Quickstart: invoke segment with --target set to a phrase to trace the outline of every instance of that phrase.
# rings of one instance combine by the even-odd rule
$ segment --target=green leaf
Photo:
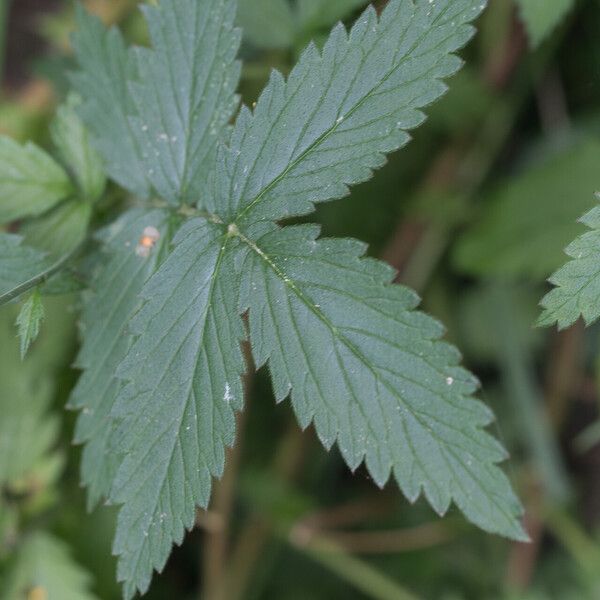
[[[225,447],[234,444],[234,411],[242,406],[241,376],[244,364],[239,344],[244,337],[242,322],[238,314],[238,276],[234,269],[235,254],[229,250],[230,240],[222,227],[197,218],[185,224],[174,238],[174,250],[141,291],[145,304],[130,323],[137,338],[117,374],[127,383],[120,389],[112,415],[121,421],[119,447],[124,457],[115,480],[110,500],[123,505],[119,514],[114,550],[119,555],[118,578],[125,582],[124,595],[131,598],[136,588],[143,592],[147,589],[153,569],[162,570],[174,542],[181,543],[185,530],[193,527],[196,505],[208,506],[212,476],[221,476],[224,467]]]
[[[444,330],[438,322],[415,310],[419,299],[412,290],[392,284],[394,269],[372,259],[361,258],[366,246],[353,240],[317,239],[318,228],[311,226],[272,228],[255,243],[241,236],[251,250],[242,269],[242,306],[249,309],[250,337],[254,358],[258,367],[268,362],[276,398],[280,401],[290,394],[297,418],[304,429],[313,421],[321,442],[329,449],[336,441],[347,464],[354,470],[364,461],[375,482],[382,487],[392,473],[406,497],[413,503],[422,492],[439,515],[445,513],[453,500],[469,520],[483,529],[517,539],[527,539],[517,519],[523,512],[504,473],[495,465],[507,457],[498,442],[482,429],[494,419],[489,409],[471,396],[478,386],[475,378],[458,365],[460,355],[455,348],[439,340]]]
[[[500,183],[486,202],[481,216],[461,238],[455,249],[453,259],[459,268],[471,274],[481,276],[498,275],[515,278],[531,278],[541,281],[548,277],[564,260],[563,249],[578,233],[576,218],[594,205],[594,200],[590,193],[598,183],[598,166],[600,162],[600,143],[596,140],[587,140],[554,156],[542,164],[528,168],[522,173]]]
[[[28,143],[22,146],[7,136],[0,136],[0,223],[5,223],[29,216],[35,216],[41,214],[72,193],[72,185],[68,176],[65,172],[48,154],[32,143]]]
[[[596,206],[579,220],[591,230],[576,238],[564,251],[572,259],[551,276],[550,282],[556,286],[543,299],[541,303],[544,310],[538,321],[538,325],[547,326],[557,323],[559,329],[563,329],[575,323],[581,315],[588,326],[600,318],[600,207]]]
[[[323,27],[330,26],[339,20],[342,20],[356,10],[367,4],[367,0],[298,0],[298,16],[302,29],[308,32],[317,30]]]
[[[105,259],[91,282],[91,291],[86,297],[80,326],[83,343],[75,364],[83,373],[72,393],[69,406],[81,410],[76,426],[75,443],[86,443],[82,454],[81,473],[82,481],[88,488],[88,507],[92,507],[108,495],[119,461],[119,456],[111,451],[110,442],[114,427],[110,415],[120,384],[114,376],[117,366],[127,356],[132,344],[128,328],[128,322],[141,305],[139,294],[144,284],[157,268],[161,251],[168,236],[168,216],[163,210],[132,209],[108,228],[101,237]],[[146,258],[136,253],[138,242],[148,227],[156,228],[161,238]]]
[[[536,47],[549,36],[552,32],[561,22],[574,5],[574,0],[516,0],[518,6],[520,11],[520,16],[526,27],[528,34],[531,46]]]
[[[279,219],[312,211],[315,203],[342,197],[348,193],[348,186],[370,178],[373,170],[385,163],[385,154],[402,147],[410,139],[407,131],[419,125],[425,118],[420,109],[441,96],[447,88],[440,80],[454,73],[461,65],[460,59],[452,54],[469,40],[475,30],[467,23],[478,16],[485,3],[472,0],[458,0],[451,2],[411,2],[398,0],[389,2],[380,19],[372,7],[368,8],[348,34],[342,25],[335,27],[321,54],[314,45],[308,47],[286,81],[280,73],[274,72],[253,113],[244,107],[237,120],[229,150],[221,156],[216,194],[208,206],[225,220],[250,223],[266,219]]]
[[[20,339],[20,349],[21,357],[24,358],[32,342],[36,340],[40,330],[40,326],[45,314],[41,295],[37,287],[27,300],[23,303],[16,322]]]
[[[84,278],[80,274],[70,270],[65,269],[57,272],[49,278],[40,286],[40,290],[43,296],[58,296],[70,294],[83,291],[86,287]]]
[[[257,47],[266,48],[288,48],[294,44],[296,33],[296,22],[294,13],[288,0],[240,0],[237,20],[243,31],[244,37]]]
[[[142,157],[148,179],[161,197],[173,204],[183,203],[202,204],[208,175],[213,166],[217,143],[222,140],[228,122],[238,103],[235,91],[239,77],[240,65],[235,59],[241,33],[233,27],[236,0],[163,0],[158,7],[144,5],[142,8],[147,20],[153,45],[152,49],[138,48],[136,53],[139,80],[130,85],[137,113],[129,119],[143,152]]]
[[[92,213],[92,204],[74,199],[62,203],[41,217],[23,224],[20,230],[25,242],[35,248],[45,251],[51,256],[57,258],[69,253],[82,243],[86,236]]]
[[[227,124],[239,102],[235,93],[240,67],[235,58],[241,33],[234,28],[235,0],[163,0],[159,7],[144,5],[142,9],[148,22],[153,48],[139,48],[129,52],[117,30],[105,31],[100,23],[81,9],[78,14],[79,31],[74,38],[74,45],[82,70],[74,76],[75,87],[85,99],[82,114],[96,141],[110,174],[119,183],[143,197],[149,196],[149,184],[163,198],[172,203],[202,204],[208,177],[218,142],[226,135]]]
[[[0,589],[3,598],[7,600],[18,600],[38,598],[45,598],[49,600],[94,600],[94,596],[89,592],[90,584],[90,577],[73,559],[69,550],[64,542],[45,532],[37,532],[26,538],[19,548]]]
[[[65,103],[58,108],[55,118],[51,124],[50,129],[53,140],[65,165],[71,170],[78,185],[80,194],[82,199],[89,202],[94,202],[99,199],[105,188],[105,182],[104,168],[98,153],[91,147],[88,133],[75,109],[80,105],[80,100],[75,94],[70,94]]]
[[[0,233],[0,305],[4,302],[6,297],[44,274],[49,267],[49,262],[43,253],[33,248],[23,245],[21,237],[13,234]],[[33,287],[36,283],[32,283],[29,287]],[[21,291],[27,291],[27,287]]]
[[[122,186],[144,199],[150,195],[150,186],[145,175],[140,148],[131,128],[128,118],[134,111],[134,105],[129,90],[129,81],[134,80],[137,75],[134,56],[128,50],[118,29],[107,30],[99,19],[89,14],[76,3],[77,30],[71,38],[80,69],[71,76],[72,85],[83,99],[83,103],[79,111],[92,137],[93,142],[104,163],[108,175]]]

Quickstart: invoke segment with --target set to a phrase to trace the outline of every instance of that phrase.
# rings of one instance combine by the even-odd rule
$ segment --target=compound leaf
[[[583,317],[587,325],[596,321],[600,316],[600,206],[596,206],[579,220],[591,230],[574,240],[565,251],[572,259],[551,276],[550,282],[556,286],[543,299],[541,303],[544,310],[538,321],[539,325],[547,326],[557,323],[559,329],[563,329],[575,323],[579,317]]]
[[[486,4],[476,0],[428,1],[391,0],[379,19],[373,7],[367,9],[348,34],[342,24],[334,28],[321,54],[313,44],[308,47],[286,81],[278,71],[274,72],[253,113],[244,107],[237,120],[229,148],[221,157],[216,194],[209,207],[226,221],[235,218],[246,223],[303,214],[312,211],[314,203],[339,198],[347,194],[348,186],[369,179],[373,170],[385,163],[385,154],[399,148],[410,140],[407,131],[414,128],[425,119],[420,109],[441,96],[447,88],[440,80],[454,73],[461,65],[460,59],[452,54],[470,39],[474,30],[469,24]]]
[[[136,48],[136,54],[139,79],[131,84],[131,91],[136,110],[130,120],[134,133],[143,149],[142,160],[148,179],[161,197],[174,204],[180,203],[201,204],[207,178],[214,165],[214,153],[238,102],[235,93],[241,67],[235,58],[239,46],[240,32],[233,27],[236,5],[235,0],[162,0],[158,7],[143,5],[153,45],[152,49]]]
[[[25,217],[38,215],[44,212],[72,193],[73,189],[71,182],[67,174],[57,162],[37,146],[30,142],[22,146],[7,136],[0,136],[0,223],[5,223]]]
[[[422,491],[434,509],[443,515],[453,500],[469,520],[486,530],[517,539],[526,537],[517,519],[522,511],[505,475],[496,465],[507,456],[497,441],[481,428],[492,422],[492,414],[483,404],[471,397],[478,384],[474,377],[458,365],[460,357],[456,349],[439,339],[444,330],[439,323],[415,309],[419,300],[414,292],[392,283],[394,270],[378,261],[362,258],[365,245],[349,239],[317,239],[318,227],[300,226],[282,229],[273,227],[255,243],[241,236],[252,250],[244,264],[241,296],[244,309],[248,306],[251,345],[257,366],[268,362],[276,397],[281,402],[289,393],[297,418],[305,429],[312,421],[321,440],[328,449],[336,441],[345,460],[353,470],[364,460],[373,479],[382,487],[392,472],[408,500],[415,501]]]
[[[110,500],[121,505],[114,549],[119,556],[118,576],[124,583],[125,596],[129,597],[138,589],[142,592],[147,589],[153,569],[162,570],[174,542],[181,543],[185,530],[193,526],[196,505],[208,506],[212,476],[220,476],[224,468],[225,447],[233,444],[235,427],[234,410],[242,407],[241,374],[245,367],[239,344],[245,334],[237,309],[238,294],[233,252],[229,248],[231,241],[223,227],[197,218],[186,223],[176,235],[172,252],[142,290],[145,303],[130,324],[136,340],[117,372],[124,382],[111,415],[120,420],[118,446],[124,456],[115,478]]]
[[[453,53],[473,35],[470,23],[486,4],[480,0],[428,1],[390,0],[380,19],[373,8],[367,10],[348,34],[342,25],[335,28],[321,53],[310,45],[287,81],[275,72],[253,113],[243,108],[227,144],[221,150],[214,179],[208,176],[215,163],[209,159],[233,109],[238,35],[232,27],[232,0],[164,0],[156,7],[145,7],[154,49],[139,49],[129,91],[135,106],[126,119],[142,153],[144,176],[169,204],[197,203],[215,213],[207,219],[192,217],[181,227],[164,261],[143,285],[136,313],[133,298],[100,345],[106,349],[125,325],[134,338],[124,346],[112,390],[94,401],[107,428],[103,444],[116,459],[97,489],[101,495],[115,474],[108,500],[121,505],[114,548],[119,557],[118,576],[127,598],[148,588],[153,570],[162,570],[172,547],[194,523],[195,509],[209,502],[212,477],[222,475],[226,447],[235,441],[234,411],[241,409],[244,362],[239,343],[246,337],[240,314],[249,309],[252,349],[259,364],[269,363],[278,400],[290,394],[302,426],[313,422],[327,448],[337,441],[345,460],[354,469],[363,461],[381,486],[393,472],[406,496],[414,501],[422,492],[440,514],[454,501],[470,520],[485,529],[518,539],[526,537],[518,522],[520,506],[498,464],[505,456],[503,448],[483,429],[493,419],[490,411],[472,397],[477,381],[460,366],[457,350],[440,340],[441,325],[416,310],[417,295],[391,283],[391,269],[361,256],[365,247],[349,240],[318,240],[314,227],[280,228],[265,222],[308,213],[316,203],[345,196],[349,185],[365,180],[425,117],[419,110],[446,91],[441,80],[461,67]],[[92,378],[78,392],[80,407],[102,389]],[[95,356],[91,341],[81,362],[89,369]],[[95,412],[85,437],[95,438]],[[101,367],[114,371],[112,362]]]
[[[80,324],[82,344],[76,363],[83,372],[70,398],[69,406],[81,410],[77,421],[75,443],[85,443],[81,466],[82,481],[88,488],[88,504],[90,508],[103,498],[107,497],[118,465],[118,455],[111,451],[110,442],[114,427],[110,415],[120,384],[114,376],[117,367],[131,349],[132,341],[128,329],[128,322],[141,304],[139,294],[143,286],[157,268],[160,252],[168,235],[168,216],[166,211],[133,209],[104,231],[101,237],[105,259],[96,272],[91,283],[91,290],[86,297]],[[147,256],[139,256],[138,244],[147,228],[152,228],[161,236]]]
[[[126,189],[143,198],[150,196],[150,188],[143,166],[140,148],[129,123],[128,117],[135,109],[127,83],[137,77],[135,58],[127,48],[120,32],[115,28],[107,30],[99,19],[89,14],[77,3],[76,7],[77,29],[71,39],[80,68],[71,78],[73,86],[83,99],[80,113],[91,135],[96,148],[102,158],[108,175]]]

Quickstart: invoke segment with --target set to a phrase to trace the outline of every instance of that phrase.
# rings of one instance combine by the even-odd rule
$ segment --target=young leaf
[[[73,559],[69,550],[64,542],[45,532],[37,532],[26,538],[17,551],[13,561],[9,564],[7,576],[0,587],[1,597],[9,600],[25,598],[32,600],[36,599],[61,600],[94,600],[95,596],[90,593],[90,576]]]
[[[40,278],[46,272],[50,265],[44,254],[36,249],[23,245],[21,237],[14,234],[0,233],[0,305],[13,298],[13,294],[23,293],[38,283],[36,279]]]
[[[100,157],[90,145],[88,133],[76,112],[76,108],[80,105],[80,99],[72,93],[65,103],[58,108],[56,116],[50,127],[52,138],[65,164],[72,172],[78,184],[81,199],[90,202],[98,200],[104,191],[105,181],[104,169]]]
[[[241,303],[249,308],[250,338],[257,366],[268,362],[276,397],[280,401],[291,393],[292,404],[303,429],[313,421],[321,442],[329,449],[336,441],[347,464],[354,470],[363,460],[376,483],[383,487],[392,471],[406,498],[414,502],[422,491],[436,512],[444,514],[453,500],[469,520],[486,530],[517,539],[527,538],[517,521],[522,510],[504,473],[495,465],[507,456],[498,443],[482,429],[494,419],[489,409],[471,397],[478,384],[473,376],[457,365],[460,357],[455,348],[439,340],[444,330],[438,322],[415,310],[419,298],[407,288],[392,285],[394,270],[375,260],[361,258],[366,248],[354,240],[317,239],[318,228],[311,226],[272,228],[255,243],[242,237],[251,249],[243,269]]]
[[[552,32],[560,23],[567,14],[574,7],[574,0],[516,0],[519,7],[521,17],[526,27],[528,34],[530,43],[534,48],[540,45]]]
[[[538,325],[547,326],[557,323],[559,329],[563,329],[573,324],[582,316],[588,326],[600,317],[600,206],[596,206],[579,220],[591,230],[574,240],[565,251],[572,259],[556,272],[552,276],[549,281],[556,286],[542,300],[541,304],[544,310],[538,321]]]
[[[86,298],[80,326],[83,343],[75,365],[84,371],[71,395],[69,406],[81,410],[76,426],[75,443],[86,443],[82,454],[81,473],[82,481],[88,488],[88,507],[92,507],[109,493],[119,459],[111,450],[109,442],[113,431],[113,422],[110,415],[120,384],[114,376],[117,367],[130,350],[132,342],[128,329],[128,322],[141,304],[139,294],[144,284],[156,269],[161,251],[168,236],[168,215],[160,210],[135,209],[126,213],[101,236],[106,259],[95,275],[91,284],[92,291]],[[146,258],[136,253],[140,239],[149,226],[159,232],[160,238]]]
[[[30,345],[36,339],[39,334],[40,326],[44,318],[44,308],[40,292],[37,287],[22,306],[16,322],[18,329],[18,333],[20,340],[20,348],[21,358],[24,358]]]
[[[185,224],[174,238],[174,250],[141,291],[145,303],[130,324],[137,337],[117,373],[126,382],[119,392],[112,415],[121,421],[120,449],[124,457],[115,479],[111,500],[124,505],[119,514],[114,550],[119,556],[118,578],[123,581],[125,597],[131,597],[137,588],[143,593],[148,587],[153,569],[162,570],[174,542],[181,543],[185,530],[193,525],[196,505],[208,506],[212,476],[222,475],[226,447],[234,442],[234,411],[242,407],[241,376],[244,364],[239,344],[245,333],[237,309],[238,291],[231,242],[223,228],[200,219],[193,219]]]
[[[5,223],[29,216],[35,216],[41,214],[72,193],[73,189],[69,177],[65,172],[48,154],[32,143],[28,143],[22,146],[7,136],[0,136],[0,223]]]
[[[183,203],[202,204],[208,174],[213,165],[217,143],[223,138],[225,128],[238,102],[235,92],[239,76],[240,66],[235,57],[240,42],[240,32],[233,27],[236,0],[163,0],[158,7],[144,5],[143,10],[151,33],[152,49],[138,48],[136,54],[139,76],[139,80],[130,85],[137,113],[129,119],[142,150],[142,160],[148,179],[161,197],[173,204]]]
[[[335,27],[321,54],[314,45],[308,47],[286,81],[280,73],[274,72],[253,113],[244,107],[237,121],[228,152],[223,153],[216,195],[208,205],[226,221],[250,223],[266,219],[275,220],[312,211],[314,203],[339,198],[347,194],[349,185],[364,181],[385,162],[385,154],[399,148],[410,140],[407,130],[417,127],[425,118],[420,109],[443,94],[447,87],[439,80],[454,73],[461,65],[460,59],[452,54],[469,40],[475,30],[468,24],[484,8],[484,3],[471,0],[440,2],[395,0],[390,2],[379,19],[373,7],[368,8],[348,34],[342,25]]]
[[[135,110],[129,91],[128,82],[135,79],[137,75],[134,57],[126,47],[123,38],[117,29],[107,30],[97,18],[90,15],[77,2],[76,6],[77,28],[71,39],[80,68],[71,78],[73,86],[83,99],[80,113],[91,134],[96,148],[103,160],[109,176],[126,189],[143,198],[150,196],[150,186],[145,175],[140,148],[130,126],[128,118]]]

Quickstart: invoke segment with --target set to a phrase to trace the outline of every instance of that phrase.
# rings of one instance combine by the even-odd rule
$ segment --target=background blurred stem
[[[593,589],[593,597],[597,597],[600,592],[600,548],[595,540],[591,539],[575,520],[571,518],[567,512],[555,510],[549,510],[544,517],[547,526],[568,551],[586,575]]]
[[[226,578],[226,564],[230,530],[230,524],[241,454],[241,432],[245,411],[237,415],[237,438],[234,447],[229,449],[226,454],[226,468],[222,478],[215,484],[210,513],[210,518],[214,525],[207,527],[202,553],[202,586],[200,598],[207,600],[226,600],[224,593],[224,582]]]
[[[416,596],[403,588],[399,584],[365,562],[349,554],[340,546],[326,537],[319,535],[310,537],[309,541],[304,541],[298,532],[293,532],[288,537],[290,542],[294,547],[337,575],[342,579],[371,598],[379,600],[417,600]]]
[[[361,554],[376,554],[397,553],[425,549],[445,543],[453,539],[459,530],[454,528],[446,521],[439,521],[408,528],[393,529],[372,531],[344,532],[331,532],[327,534],[330,541],[350,552]]]
[[[547,410],[550,421],[557,431],[563,425],[568,411],[568,405],[571,394],[579,382],[581,374],[581,358],[584,335],[584,327],[582,322],[579,322],[572,327],[566,330],[555,333],[549,358],[545,384],[545,394]]]
[[[228,557],[232,515],[234,507],[238,476],[242,455],[243,440],[246,420],[248,412],[255,370],[249,346],[244,344],[244,353],[248,370],[244,380],[244,388],[245,406],[243,411],[236,415],[236,441],[233,447],[227,450],[223,477],[215,483],[210,513],[215,526],[206,528],[206,536],[203,547],[202,558],[202,576],[200,597],[205,600],[230,600],[226,593],[225,586],[228,579],[226,568]],[[203,517],[201,512],[198,517]]]
[[[227,592],[226,596],[227,600],[243,600],[246,591],[251,579],[254,568],[273,532],[271,524],[263,515],[257,513],[248,517],[237,539],[228,566],[228,575],[226,585]],[[280,441],[276,450],[271,470],[274,477],[284,482],[289,482],[293,480],[303,460],[307,438],[307,434],[300,431],[296,424],[292,423],[287,432]]]

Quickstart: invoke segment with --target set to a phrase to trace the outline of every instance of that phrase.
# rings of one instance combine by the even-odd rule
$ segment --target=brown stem
[[[507,563],[506,581],[509,588],[516,591],[523,591],[527,589],[533,577],[544,531],[544,523],[540,517],[541,497],[541,489],[533,486],[530,490],[530,497],[527,503],[523,526],[531,538],[529,543],[516,543],[512,544]]]
[[[238,537],[229,562],[226,600],[242,600],[252,575],[255,566],[272,534],[271,525],[266,519],[257,514],[249,517]],[[299,471],[305,455],[306,445],[309,438],[307,434],[300,431],[296,423],[292,423],[288,431],[281,441],[276,451],[272,469],[278,479],[291,482]]]
[[[562,81],[556,68],[548,71],[539,83],[536,89],[536,96],[539,116],[542,128],[547,134],[562,130],[568,129],[570,125],[570,119],[567,104],[566,95]]]
[[[235,445],[226,454],[226,467],[223,478],[215,485],[212,503],[213,509],[205,515],[200,516],[199,520],[205,525],[206,534],[202,558],[202,590],[201,598],[208,600],[225,600],[222,588],[222,583],[224,579],[230,528],[230,519],[233,503],[240,457],[240,442],[239,437]],[[242,412],[237,416],[237,430],[241,430]]]
[[[210,511],[199,511],[197,518],[197,524],[203,527],[206,533],[202,556],[201,572],[202,576],[200,597],[206,600],[226,600],[225,590],[226,570],[230,537],[231,519],[235,498],[238,474],[241,460],[244,428],[248,411],[247,405],[244,410],[236,415],[236,442],[233,447],[227,450],[225,462],[226,467],[222,479],[215,483]],[[244,395],[246,399],[250,398],[250,389],[254,372],[249,347],[245,343],[244,350],[248,372],[244,381]]]
[[[558,428],[564,423],[568,408],[569,400],[574,389],[580,386],[582,377],[581,364],[581,356],[584,332],[584,323],[580,321],[569,329],[556,333],[554,337],[545,380],[546,398],[546,404],[550,420],[554,427]]]

